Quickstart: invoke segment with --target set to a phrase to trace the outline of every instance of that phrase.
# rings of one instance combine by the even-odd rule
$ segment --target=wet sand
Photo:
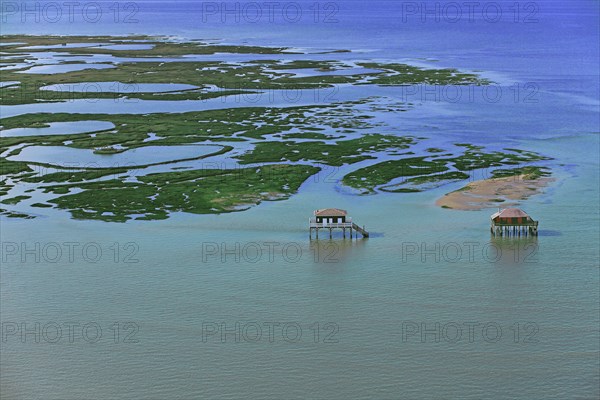
[[[500,207],[504,208],[518,205],[521,200],[525,200],[529,197],[536,194],[542,193],[544,188],[555,179],[551,178],[540,178],[533,180],[525,179],[525,175],[518,175],[510,177],[488,179],[473,182],[458,190],[447,194],[436,201],[436,205],[446,208],[469,211]]]

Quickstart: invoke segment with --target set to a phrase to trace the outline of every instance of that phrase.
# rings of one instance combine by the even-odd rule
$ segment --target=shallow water
[[[86,43],[88,42],[80,43],[72,43],[66,42],[63,44],[49,45],[45,45],[23,46],[18,49],[24,50],[28,50],[51,49],[65,49],[76,48],[97,47],[100,45],[104,45],[107,43]]]
[[[494,74],[503,78],[500,98],[478,92],[472,102],[467,91],[459,102],[424,88],[380,88],[375,91],[389,101],[409,101],[415,106],[406,113],[382,112],[377,117],[388,124],[380,132],[427,136],[433,145],[448,149],[455,142],[481,143],[493,148],[522,147],[551,156],[555,181],[544,194],[528,199],[522,207],[541,223],[538,239],[490,239],[489,216],[494,210],[461,212],[436,208],[435,199],[462,186],[461,182],[423,193],[352,196],[338,189],[344,170],[329,168],[307,181],[291,200],[264,203],[245,212],[220,215],[175,214],[169,220],[120,224],[73,220],[62,210],[38,209],[36,220],[2,219],[2,244],[15,243],[18,250],[4,252],[0,283],[2,321],[49,326],[38,344],[31,333],[23,343],[17,333],[2,343],[0,390],[3,398],[120,398],[125,393],[133,398],[265,398],[550,399],[599,398],[599,256],[598,117],[598,12],[596,3],[577,0],[568,4],[552,1],[537,4],[536,22],[523,23],[531,11],[522,8],[515,23],[512,1],[495,3],[503,9],[503,20],[492,24],[477,11],[475,21],[452,22],[402,14],[402,2],[342,1],[333,16],[304,9],[304,18],[293,24],[277,15],[275,23],[236,22],[233,15],[203,15],[197,3],[141,2],[135,31],[195,38],[225,38],[224,42],[317,48],[351,48],[358,53],[327,55],[328,59],[414,60]],[[315,208],[342,207],[373,235],[367,240],[309,240],[306,223]],[[188,102],[122,105],[71,102],[67,104],[3,107],[2,116],[38,111],[97,112],[177,112],[201,107]],[[23,25],[10,19],[3,32],[125,33],[131,32],[132,24]],[[70,344],[64,322],[98,323],[103,333],[97,343],[87,343],[77,329],[78,339]],[[280,329],[285,323],[298,323],[302,329],[300,340],[293,340],[293,328],[285,338]],[[138,343],[124,342],[126,322],[136,323]],[[230,330],[222,344],[220,333],[203,337],[202,331],[223,324]],[[51,322],[62,324],[62,340],[50,344],[54,331]],[[325,344],[327,322],[335,323],[339,330]],[[80,243],[72,262],[64,243]],[[424,338],[407,330],[422,326],[430,330]],[[455,325],[462,327],[461,340],[451,343]],[[54,261],[52,242],[60,245],[63,255]],[[254,324],[262,326],[262,337],[253,343]],[[272,341],[265,323],[279,323]],[[358,91],[341,93],[341,99],[362,97]],[[467,326],[479,322],[471,342]],[[447,329],[436,336],[436,322]],[[119,322],[119,337],[115,344],[115,322]],[[235,322],[245,329],[236,337]],[[321,324],[315,344],[315,321]],[[85,258],[81,251],[85,244],[90,254]],[[269,247],[279,243],[271,258]],[[30,211],[19,203],[14,210]],[[323,23],[328,15],[338,22]],[[484,338],[482,327],[491,324]],[[221,107],[237,106],[227,101]]]
[[[23,71],[19,71],[19,73],[42,74],[52,74],[70,72],[83,70],[88,69],[103,69],[114,68],[114,65],[104,64],[66,64],[46,65],[34,66],[28,69]]]
[[[106,45],[98,46],[103,49],[114,50],[148,50],[153,48],[155,46],[152,44],[115,44],[113,45]]]
[[[5,82],[0,82],[0,88],[4,88],[4,87],[16,85],[20,84],[20,82],[18,81],[3,81]]]
[[[60,146],[30,146],[25,148],[17,155],[7,157],[7,159],[17,161],[29,161],[57,165],[65,167],[90,168],[108,168],[151,164],[203,156],[221,150],[221,146],[189,145],[187,146],[150,146],[132,149],[117,154],[95,154],[94,150],[82,149]]]
[[[53,135],[76,134],[86,133],[111,129],[116,126],[111,122],[105,121],[76,121],[74,122],[62,122],[50,123],[48,127],[38,128],[24,128],[4,129],[1,131],[0,136],[5,137],[32,136],[45,135]]]
[[[40,90],[75,92],[93,93],[98,92],[131,93],[155,93],[197,89],[197,86],[183,84],[161,83],[139,83],[105,82],[79,82],[81,83],[58,84],[41,87]]]

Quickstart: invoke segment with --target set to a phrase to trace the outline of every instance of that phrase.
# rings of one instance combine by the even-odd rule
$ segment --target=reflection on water
[[[559,231],[553,230],[539,230],[538,232],[538,236],[560,236],[563,234]]]
[[[309,248],[313,257],[314,264],[332,265],[336,265],[352,258],[352,254],[359,251],[368,243],[368,239],[351,239],[348,237],[344,239],[340,237],[339,238],[334,235],[333,239],[310,240],[309,244]]]
[[[503,265],[520,265],[536,263],[539,261],[539,251],[538,238],[535,236],[523,236],[521,237],[491,237],[489,249],[486,252],[486,257],[490,260]]]

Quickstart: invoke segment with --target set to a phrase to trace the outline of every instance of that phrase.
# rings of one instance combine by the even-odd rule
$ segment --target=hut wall
[[[331,219],[331,222],[334,223],[342,223],[346,222],[346,217],[344,216],[341,217],[337,216],[317,216],[316,218],[316,222],[318,223],[322,223],[324,220]]]

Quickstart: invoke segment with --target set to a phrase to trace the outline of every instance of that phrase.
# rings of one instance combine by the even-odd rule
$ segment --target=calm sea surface
[[[418,194],[349,195],[337,189],[343,171],[327,171],[307,181],[298,194],[286,201],[264,203],[245,212],[222,215],[177,214],[164,221],[117,224],[71,220],[66,212],[45,209],[33,220],[1,219],[2,265],[0,277],[2,345],[0,390],[2,399],[166,399],[291,398],[339,399],[358,398],[407,399],[594,399],[600,397],[599,332],[599,102],[598,1],[483,2],[470,14],[467,6],[454,3],[384,1],[282,2],[269,13],[266,3],[185,2],[171,5],[153,1],[116,3],[121,11],[116,17],[110,3],[98,2],[105,14],[94,24],[76,13],[71,23],[64,14],[57,23],[22,23],[20,14],[5,13],[1,34],[158,34],[239,44],[291,46],[309,50],[350,49],[357,53],[332,55],[327,58],[408,62],[478,71],[498,83],[499,95],[490,92],[449,102],[448,97],[384,87],[377,94],[416,104],[411,111],[381,116],[392,133],[423,136],[439,147],[458,142],[529,149],[551,157],[555,180],[544,194],[532,197],[522,206],[541,223],[537,239],[489,239],[489,211],[465,212],[440,209],[433,202],[443,194],[460,187],[461,183]],[[371,232],[369,240],[343,240],[339,234],[332,240],[309,241],[306,223],[314,208],[342,207]],[[196,109],[201,106],[138,102],[125,112]],[[70,102],[48,110],[94,113],[103,106]],[[40,106],[2,107],[2,116],[40,111]],[[359,95],[339,90],[341,100]],[[420,15],[423,6],[437,14]]]

